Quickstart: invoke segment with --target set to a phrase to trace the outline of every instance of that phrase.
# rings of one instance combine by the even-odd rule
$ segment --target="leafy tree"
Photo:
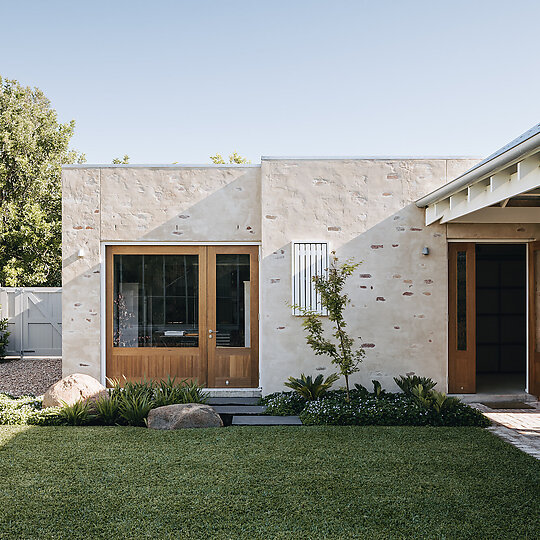
[[[129,157],[126,153],[123,157],[124,158],[114,158],[112,162],[114,164],[129,164]]]
[[[345,379],[348,402],[350,398],[349,389],[349,378],[351,374],[359,371],[359,365],[366,352],[361,348],[354,350],[354,339],[349,336],[345,329],[347,324],[344,318],[345,307],[351,302],[347,294],[343,293],[343,288],[347,279],[360,264],[348,261],[341,264],[333,251],[328,276],[321,275],[313,277],[314,284],[321,298],[321,304],[328,310],[328,319],[332,324],[333,331],[332,336],[334,340],[324,337],[322,317],[313,311],[303,310],[303,326],[307,333],[307,342],[317,355],[328,355],[334,365],[338,366],[340,373]]]
[[[236,151],[229,155],[229,164],[247,164],[252,163],[246,158],[242,157]],[[227,163],[221,154],[218,153],[213,156],[210,156],[210,158],[214,164],[225,164]]]
[[[75,122],[59,123],[56,112],[40,89],[21,86],[16,80],[11,80],[0,78],[0,284],[6,286],[59,286],[61,282],[61,164],[84,163],[85,156],[69,149],[69,142],[74,132]]]

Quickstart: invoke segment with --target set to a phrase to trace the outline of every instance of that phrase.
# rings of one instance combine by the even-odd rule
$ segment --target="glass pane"
[[[114,255],[113,325],[113,346],[118,347],[198,347],[198,294],[199,290],[198,279],[198,255]]]
[[[231,255],[220,254],[216,256],[216,347],[250,347],[250,322],[249,318],[250,310],[250,256],[246,254]]]
[[[467,321],[466,312],[467,296],[466,291],[467,287],[466,276],[466,251],[459,251],[457,254],[457,350],[467,350]]]
[[[536,340],[535,347],[536,352],[540,352],[540,250],[538,250],[533,252],[534,262],[534,308],[536,321],[535,319],[534,323],[535,327],[534,328],[535,342]]]

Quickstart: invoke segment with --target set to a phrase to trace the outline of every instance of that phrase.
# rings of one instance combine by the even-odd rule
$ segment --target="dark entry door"
[[[449,393],[476,393],[476,328],[475,243],[449,243],[449,355],[448,388]]]
[[[540,396],[540,242],[534,242],[529,245],[529,393]]]

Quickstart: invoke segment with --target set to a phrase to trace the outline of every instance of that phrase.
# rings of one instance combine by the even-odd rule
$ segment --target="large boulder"
[[[213,408],[207,405],[195,403],[187,404],[175,404],[156,408],[151,410],[148,415],[148,428],[168,430],[188,428],[222,427],[223,423],[220,417]]]
[[[43,408],[57,406],[61,406],[65,403],[71,405],[78,401],[94,400],[100,396],[107,395],[107,389],[98,381],[89,375],[76,373],[68,376],[53,384],[45,393],[43,399]]]

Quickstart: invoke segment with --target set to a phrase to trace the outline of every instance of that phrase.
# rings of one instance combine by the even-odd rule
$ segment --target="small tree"
[[[123,157],[124,158],[114,158],[112,162],[112,164],[129,164],[129,157],[126,153]]]
[[[344,318],[345,307],[351,302],[347,294],[343,293],[343,288],[348,277],[353,273],[360,263],[354,263],[350,260],[340,264],[334,252],[332,252],[330,268],[328,270],[328,276],[315,276],[313,279],[315,287],[321,298],[321,304],[328,310],[328,319],[333,325],[332,335],[335,341],[324,337],[323,322],[321,315],[312,311],[304,310],[303,315],[304,319],[303,326],[307,333],[307,342],[317,355],[328,355],[334,365],[338,366],[340,373],[345,379],[348,401],[350,400],[349,387],[349,378],[351,374],[359,371],[359,365],[366,352],[361,348],[354,350],[354,339],[347,334],[346,329],[347,324]]]

